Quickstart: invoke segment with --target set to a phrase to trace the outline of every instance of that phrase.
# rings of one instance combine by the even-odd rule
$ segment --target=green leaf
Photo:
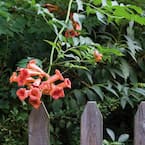
[[[96,10],[87,5],[86,9],[87,15],[92,14],[96,14]]]
[[[53,110],[53,111],[57,112],[61,110],[63,102],[62,104],[62,100],[54,100],[52,104]]]
[[[102,4],[102,0],[94,0],[92,1],[94,5],[98,5]]]
[[[64,66],[70,68],[74,68],[79,69],[88,70],[88,68],[84,66],[79,65],[68,62],[64,64]]]
[[[119,97],[115,90],[113,89],[112,88],[109,84],[108,86],[101,86],[103,87],[110,92],[116,96]]]
[[[105,20],[105,16],[101,13],[98,11],[96,11],[96,13],[98,20],[104,24],[106,24]]]
[[[95,85],[94,84],[91,88],[94,92],[95,90],[95,93],[99,96],[102,101],[103,101],[104,95],[104,94],[99,86]]]
[[[112,140],[113,141],[115,141],[115,135],[113,131],[114,130],[112,130],[108,128],[106,128],[106,130],[108,134]]]
[[[129,76],[130,72],[130,67],[126,61],[124,60],[121,61],[120,69],[121,69],[124,76],[125,82]]]
[[[120,102],[123,109],[124,109],[127,103],[127,101],[126,97],[122,97],[121,100],[121,102]]]
[[[91,101],[96,100],[96,95],[92,90],[88,88],[84,88],[83,91],[87,96],[87,98]]]
[[[81,90],[75,89],[73,92],[74,95],[77,100],[78,104],[84,104],[85,103],[85,99],[84,95]]]
[[[56,43],[53,42],[48,40],[43,40],[46,42],[52,46],[52,47],[56,47],[57,46]]]
[[[81,54],[79,49],[77,48],[78,49],[72,48],[74,49],[70,49],[69,51],[75,53],[75,55],[79,56],[81,59]]]
[[[109,55],[114,54],[118,56],[123,56],[124,55],[121,51],[116,48],[110,48],[99,45],[94,45],[101,53],[105,55]]]
[[[79,62],[79,60],[80,60],[78,56],[76,56],[71,53],[72,54],[65,54],[64,56],[68,58],[72,58]]]
[[[145,96],[145,89],[141,88],[133,88],[130,90],[132,90],[137,93],[142,95]]]
[[[128,134],[121,134],[118,139],[118,142],[122,143],[128,140],[129,136]]]
[[[142,50],[141,46],[139,46],[138,42],[134,40],[133,41],[130,37],[126,36],[124,37],[126,38],[129,51],[129,53],[136,62],[136,57],[135,56],[136,52]]]
[[[9,17],[10,19],[10,14],[5,10],[0,9],[0,16],[2,16],[8,19]]]
[[[89,71],[85,71],[85,74],[86,78],[90,84],[93,84],[93,81],[91,73]]]
[[[32,57],[28,57],[25,59],[20,60],[17,64],[17,66],[21,68],[25,68],[27,64],[30,60],[35,59],[36,60],[36,64],[40,67],[42,68],[42,61],[39,59],[37,59]]]
[[[134,5],[128,5],[127,7],[134,10],[139,14],[142,14],[143,12],[142,8]]]

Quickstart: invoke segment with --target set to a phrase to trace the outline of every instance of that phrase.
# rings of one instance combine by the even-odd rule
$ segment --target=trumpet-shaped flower
[[[44,81],[44,83],[43,81],[39,87],[42,92],[42,94],[47,95],[49,95],[50,91],[52,87],[51,88],[51,84],[46,81]]]
[[[10,83],[17,82],[17,73],[15,72],[14,71],[10,78]]]
[[[32,97],[30,98],[29,99],[29,103],[36,109],[38,109],[41,103],[41,101],[42,100],[38,99]]]
[[[59,87],[55,85],[53,85],[51,91],[50,92],[50,96],[54,99],[58,99],[64,97],[64,91],[62,87]]]
[[[27,64],[27,68],[30,69],[37,71],[44,75],[45,75],[45,73],[40,67],[36,65],[36,61],[34,59],[28,62],[30,63]]]
[[[64,80],[63,76],[62,75],[59,70],[57,70],[56,68],[55,73],[54,75],[49,77],[47,81],[49,83],[53,83],[58,80]]]
[[[33,83],[33,86],[38,87],[39,87],[39,86],[41,82],[41,78],[36,79]]]
[[[63,80],[65,81],[57,85],[57,87],[66,88],[71,88],[71,81],[67,78],[66,78]]]
[[[21,101],[25,100],[27,98],[29,99],[29,103],[35,108],[38,109],[41,103],[41,96],[44,95],[48,95],[52,97],[54,99],[58,99],[62,97],[64,97],[64,88],[71,88],[71,83],[69,79],[67,78],[64,79],[64,78],[60,72],[60,71],[56,69],[55,72],[55,74],[51,76],[43,71],[38,65],[37,67],[35,60],[31,60],[26,67],[27,68],[17,68],[17,71],[13,73],[11,77],[10,78],[10,83],[15,82],[17,82],[19,87],[23,86],[23,87],[18,89],[16,93],[18,97]],[[60,83],[56,85],[56,81],[59,81],[57,80],[64,81]],[[24,87],[26,88],[23,88]]]
[[[17,90],[16,94],[21,101],[24,101],[28,96],[28,90],[25,89],[25,88],[21,88]]]
[[[30,89],[29,93],[29,97],[33,99],[40,99],[42,95],[42,94],[39,88],[34,87]]]

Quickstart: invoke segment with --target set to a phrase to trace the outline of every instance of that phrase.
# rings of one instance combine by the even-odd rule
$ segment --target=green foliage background
[[[145,80],[144,76],[145,70],[145,16],[145,5],[144,1],[126,1],[120,0],[115,4],[108,0],[106,4],[104,0],[93,0],[73,1],[70,11],[75,13],[79,16],[78,20],[82,26],[82,30],[80,36],[68,39],[64,37],[64,33],[68,26],[65,22],[66,15],[68,10],[68,1],[56,0],[58,1],[50,0],[20,0],[6,0],[0,2],[0,89],[0,144],[5,145],[26,145],[28,140],[27,133],[27,128],[28,116],[32,108],[25,103],[21,103],[17,98],[16,94],[17,86],[9,83],[9,78],[13,71],[15,71],[16,67],[21,65],[25,65],[26,62],[31,56],[40,60],[46,72],[50,66],[50,57],[53,47],[54,51],[53,60],[50,73],[56,68],[60,69],[66,77],[70,78],[72,82],[72,87],[71,91],[67,89],[65,98],[55,101],[44,97],[44,102],[50,114],[51,120],[51,141],[52,145],[60,145],[64,144],[75,145],[79,145],[80,119],[84,106],[88,100],[95,100],[102,113],[104,118],[104,138],[107,138],[105,128],[110,128],[114,129],[117,135],[124,132],[129,134],[130,138],[127,144],[132,144],[133,128],[133,117],[139,103],[145,99]],[[50,3],[59,6],[59,11],[54,12],[54,15],[41,6],[46,3]],[[95,63],[93,56],[93,51],[97,49],[103,54],[103,60],[99,63]],[[64,31],[59,33],[62,27]],[[57,43],[55,41],[57,37]]]

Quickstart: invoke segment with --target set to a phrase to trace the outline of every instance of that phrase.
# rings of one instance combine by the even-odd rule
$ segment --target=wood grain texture
[[[29,138],[28,145],[50,145],[49,134],[49,119],[47,111],[43,103],[42,103],[39,109],[33,109],[30,114],[29,119]]]
[[[102,145],[103,135],[103,121],[102,116],[99,110],[96,106],[97,106],[95,101],[89,101],[86,106],[82,115],[81,120],[81,145]]]
[[[145,101],[144,101],[142,102],[141,102],[138,108],[137,112],[135,116],[134,129],[134,145],[145,145]]]

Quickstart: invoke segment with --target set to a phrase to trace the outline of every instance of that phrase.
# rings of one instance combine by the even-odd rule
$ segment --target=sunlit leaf
[[[83,11],[84,9],[83,10],[83,5],[82,0],[76,0],[78,7],[78,12],[79,10]]]
[[[108,128],[106,128],[106,130],[109,136],[112,140],[113,141],[115,141],[115,133],[113,132],[114,131]]]
[[[129,135],[127,134],[121,134],[118,139],[119,140],[117,141],[122,143],[128,140],[129,139]]]

